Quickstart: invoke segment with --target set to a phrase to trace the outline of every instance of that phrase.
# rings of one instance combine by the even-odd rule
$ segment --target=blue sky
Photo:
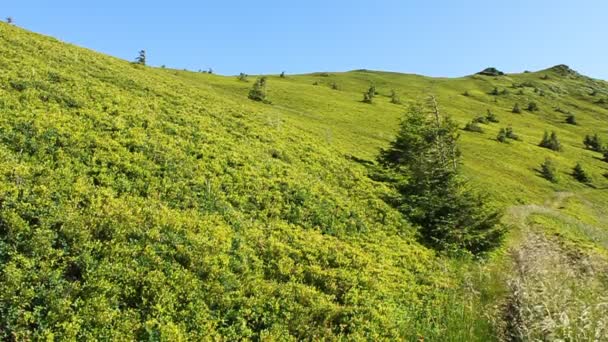
[[[1,17],[12,16],[19,26],[69,42],[132,61],[140,49],[147,49],[148,64],[195,70],[211,68],[222,74],[255,73],[300,73],[318,71],[340,71],[362,68],[423,74],[434,76],[460,76],[473,73],[487,66],[495,66],[507,72],[540,69],[562,63],[592,77],[608,79],[608,1],[604,0],[452,1],[445,0],[389,1],[328,0],[210,1],[181,0],[165,1],[112,0],[96,1],[57,0],[53,1],[19,0],[4,0],[0,10]]]

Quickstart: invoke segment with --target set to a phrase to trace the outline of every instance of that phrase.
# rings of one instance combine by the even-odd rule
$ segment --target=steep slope
[[[252,83],[230,77],[138,66],[0,23],[0,337],[20,340],[50,338],[61,340],[112,339],[126,340],[235,339],[364,339],[489,340],[491,332],[466,269],[479,266],[469,261],[444,259],[416,242],[414,229],[396,211],[382,201],[387,187],[367,178],[367,167],[393,137],[408,103],[424,100],[431,93],[437,96],[442,110],[463,124],[491,109],[501,122],[483,125],[484,133],[461,132],[465,174],[480,187],[489,190],[498,206],[541,203],[563,189],[574,194],[560,205],[562,216],[605,230],[608,215],[607,166],[599,153],[583,149],[583,136],[597,132],[607,139],[608,108],[600,99],[608,99],[607,83],[583,77],[562,66],[538,72],[495,77],[478,75],[451,79],[368,71],[268,77],[270,105],[246,99]],[[555,185],[538,176],[539,164],[548,156],[556,160],[561,180]],[[545,130],[555,130],[565,148],[561,153],[537,147]],[[568,173],[579,160],[592,175],[592,187],[576,182]],[[500,127],[511,126],[523,140],[501,145],[495,139]],[[585,252],[601,254],[605,250],[594,236],[579,233],[577,237],[585,241]],[[361,103],[362,95],[372,82],[380,92],[373,105]],[[388,94],[394,88],[404,105],[390,104]],[[565,124],[565,110],[574,113],[580,125]],[[531,113],[525,109],[529,102],[537,102],[539,110]],[[510,113],[515,102],[523,108],[522,114]],[[497,266],[507,253],[497,252]],[[484,283],[492,274],[478,275]],[[489,95],[496,86],[502,94]],[[519,243],[514,237],[506,246]]]
[[[447,263],[414,241],[414,231],[400,215],[381,200],[385,187],[368,179],[364,167],[344,157],[336,148],[320,142],[304,127],[281,116],[281,110],[227,95],[223,89],[167,70],[144,68],[0,23],[0,335],[1,339],[115,340],[224,338],[319,339],[346,336],[350,338],[413,337],[418,333],[441,334],[448,324],[431,318],[432,308],[446,304],[450,287],[457,284]]]

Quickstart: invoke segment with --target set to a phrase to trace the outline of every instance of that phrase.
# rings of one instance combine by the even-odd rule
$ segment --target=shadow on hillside
[[[364,159],[348,154],[346,154],[345,157],[347,159],[358,163],[365,166],[374,166],[376,162],[365,159]]]

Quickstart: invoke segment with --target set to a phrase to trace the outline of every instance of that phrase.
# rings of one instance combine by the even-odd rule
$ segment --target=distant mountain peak
[[[547,70],[555,72],[563,76],[574,75],[576,76],[580,74],[576,71],[572,69],[567,65],[563,64],[559,64],[552,67]]]
[[[490,76],[501,76],[505,74],[505,73],[501,71],[494,67],[488,67],[481,71],[476,74]]]

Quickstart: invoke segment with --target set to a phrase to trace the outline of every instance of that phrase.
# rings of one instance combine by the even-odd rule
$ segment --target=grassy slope
[[[333,146],[322,143],[304,127],[281,114],[281,110],[227,94],[223,88],[169,71],[140,67],[0,23],[0,338],[77,340],[98,339],[200,339],[204,337],[245,338],[326,338],[344,335],[352,338],[407,337],[440,335],[452,323],[428,318],[435,308],[449,301],[447,288],[457,283],[446,264],[416,242],[410,225],[379,199],[386,189],[368,179],[364,168],[344,158]],[[233,83],[230,78],[210,77],[217,82]]]
[[[52,334],[57,338],[115,337],[173,339],[198,335],[323,337],[347,334],[352,338],[439,336],[454,323],[425,319],[425,314],[446,301],[444,287],[455,282],[458,275],[443,268],[446,263],[415,242],[411,227],[380,200],[385,188],[367,179],[365,167],[345,156],[370,160],[389,142],[406,107],[392,104],[386,96],[393,87],[407,103],[435,93],[443,110],[463,123],[491,108],[502,122],[486,126],[486,134],[462,132],[465,174],[491,192],[501,205],[541,202],[558,189],[578,193],[566,212],[588,222],[605,225],[606,181],[602,176],[608,165],[598,160],[599,154],[582,149],[583,134],[597,132],[605,134],[608,111],[592,102],[607,95],[605,83],[596,82],[603,92],[593,97],[585,93],[590,80],[560,76],[555,70],[495,78],[482,76],[446,79],[378,72],[354,72],[269,78],[270,106],[246,100],[250,84],[229,77],[141,67],[0,24],[0,233],[0,334],[37,337]],[[559,185],[553,185],[537,176],[535,170],[547,155],[555,158],[563,175]],[[579,159],[593,175],[595,190],[576,183],[566,174]],[[556,130],[566,150],[560,154],[536,147],[545,129]],[[493,140],[499,128],[511,125],[524,141],[503,145]],[[509,86],[529,80],[546,92],[543,98],[526,87],[522,96]],[[514,102],[524,107],[532,99],[540,105],[539,113],[510,114]],[[372,106],[359,102],[371,81],[381,93]],[[565,125],[564,115],[553,111],[556,105],[576,113],[580,126]],[[510,94],[495,98],[486,94],[494,87],[509,88]],[[340,91],[330,90],[330,82],[339,83]]]

